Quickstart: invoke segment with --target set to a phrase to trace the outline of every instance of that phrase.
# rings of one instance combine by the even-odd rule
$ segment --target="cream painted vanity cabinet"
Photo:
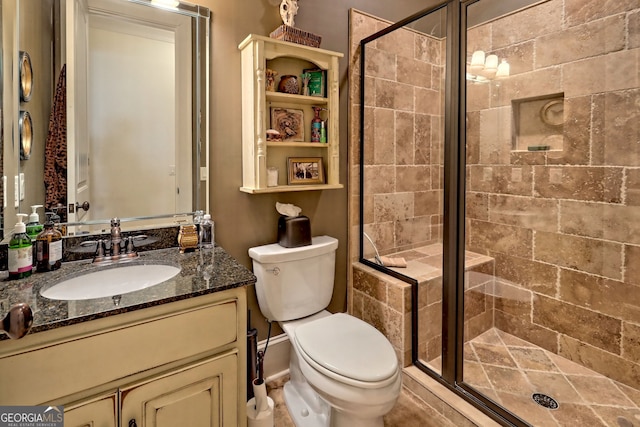
[[[234,427],[246,425],[246,299],[244,286],[158,305],[36,333],[19,340],[0,341],[0,405],[65,405],[65,426],[159,426],[164,427],[187,426],[225,426]]]
[[[332,189],[344,188],[339,179],[339,74],[338,61],[344,54],[251,34],[238,46],[241,51],[243,162],[243,185],[240,190],[249,193],[261,193]],[[325,176],[323,182],[302,182],[293,184],[288,181],[288,158],[308,159],[321,157]],[[297,93],[286,93],[278,91],[279,80],[284,76],[292,75],[298,78],[299,92],[302,92],[301,76],[305,70],[320,70],[324,75],[323,90],[316,96]],[[273,121],[274,108],[278,113],[286,110],[286,114],[291,114],[292,138],[281,141],[267,141],[267,130],[279,128]],[[321,118],[325,120],[327,142],[311,142],[311,122],[314,117],[314,107],[322,108]],[[268,169],[278,169],[278,180],[275,186],[268,186]],[[267,72],[275,72],[274,90],[267,90]]]

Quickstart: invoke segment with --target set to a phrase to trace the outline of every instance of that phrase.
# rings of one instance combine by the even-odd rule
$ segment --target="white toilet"
[[[335,271],[335,254],[338,244],[337,239],[327,236],[313,237],[311,245],[294,248],[287,248],[273,244],[248,249],[257,279],[256,288],[259,305],[263,314],[270,320],[279,322],[291,342],[290,379],[284,387],[285,403],[297,427],[345,426],[350,427],[383,427],[383,417],[394,405],[401,391],[402,378],[396,355],[390,343],[383,334],[366,322],[344,313],[332,314],[325,310],[332,296]]]

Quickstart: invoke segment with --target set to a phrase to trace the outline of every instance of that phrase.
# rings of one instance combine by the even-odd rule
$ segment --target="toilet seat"
[[[359,319],[344,313],[338,313],[297,326],[295,330],[294,344],[305,361],[315,369],[325,375],[343,383],[362,388],[376,388],[383,387],[395,381],[398,373],[398,363],[396,354],[386,337],[371,325]]]

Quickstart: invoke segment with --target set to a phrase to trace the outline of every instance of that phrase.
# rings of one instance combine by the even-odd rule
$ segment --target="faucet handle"
[[[95,256],[98,257],[103,257],[105,256],[106,248],[106,244],[104,239],[98,239],[96,243],[96,251]]]
[[[134,240],[134,236],[128,236],[130,237],[125,237],[125,246],[126,254],[130,254],[134,252],[135,250]]]

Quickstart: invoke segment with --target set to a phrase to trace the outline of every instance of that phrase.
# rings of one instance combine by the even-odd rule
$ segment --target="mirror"
[[[3,41],[2,46],[2,71],[4,87],[10,87],[3,94],[4,123],[3,174],[5,178],[4,236],[8,236],[16,221],[16,213],[30,213],[32,205],[44,205],[46,210],[56,207],[64,222],[75,223],[67,229],[74,234],[101,231],[112,217],[128,218],[147,218],[145,226],[152,226],[173,215],[200,210],[208,211],[208,120],[210,11],[204,7],[175,1],[157,0],[2,0]],[[30,116],[30,156],[20,156],[19,124],[24,111]],[[29,97],[21,97],[23,85],[18,77],[29,73]],[[44,221],[44,211],[39,209],[40,221]]]

